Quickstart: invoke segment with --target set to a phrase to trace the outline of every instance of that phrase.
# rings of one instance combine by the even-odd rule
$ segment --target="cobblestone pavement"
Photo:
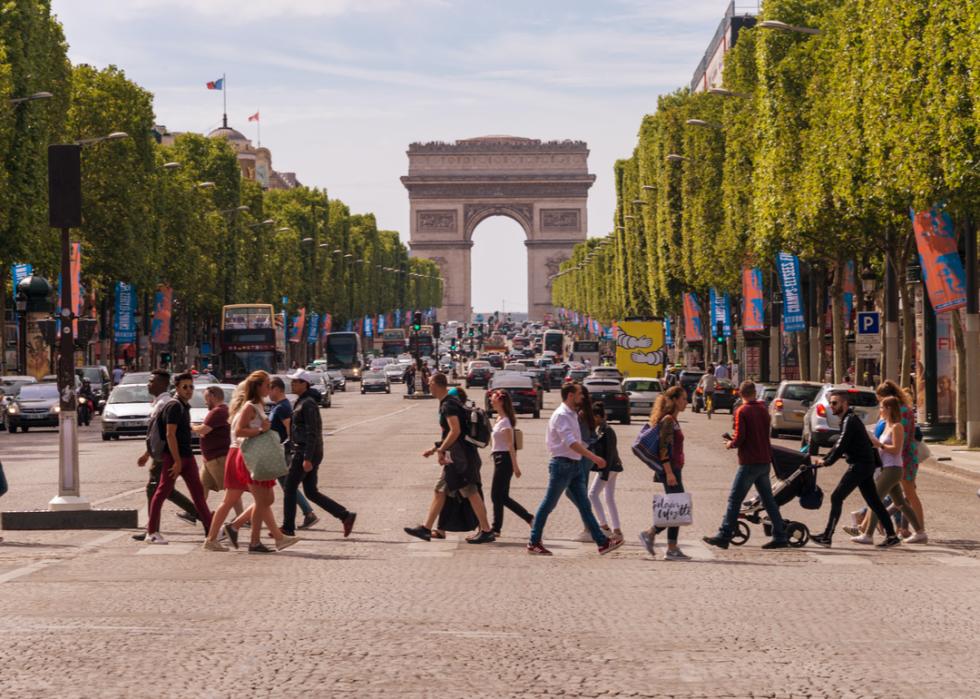
[[[357,529],[348,541],[328,514],[293,550],[265,557],[200,552],[200,534],[165,507],[162,527],[171,545],[154,548],[132,542],[128,532],[5,532],[0,559],[0,697],[440,696],[863,697],[975,697],[980,695],[980,569],[977,484],[928,471],[919,477],[932,544],[880,551],[854,545],[842,534],[833,549],[760,550],[765,539],[757,526],[745,547],[713,551],[696,542],[717,528],[734,467],[733,455],[722,450],[720,436],[730,425],[727,416],[684,415],[689,458],[684,481],[694,496],[696,524],[682,531],[681,545],[695,559],[687,564],[651,560],[635,537],[648,522],[652,489],[648,471],[628,454],[617,492],[628,545],[601,559],[592,545],[573,541],[582,528],[570,503],[563,501],[550,519],[544,540],[557,554],[549,560],[525,555],[526,526],[510,516],[498,543],[473,547],[454,534],[444,542],[423,543],[404,536],[401,527],[418,523],[429,501],[438,466],[418,456],[435,434],[435,401],[405,402],[396,387],[394,396],[339,394],[324,415],[328,455],[320,479],[324,491],[358,512]],[[145,474],[132,463],[140,452],[139,441],[102,443],[93,427],[82,442],[82,492],[104,506],[144,507]],[[41,507],[55,493],[56,447],[53,434],[0,435],[0,450],[11,486],[3,509]],[[544,420],[524,419],[523,478],[513,483],[512,495],[531,510],[539,503],[545,481]],[[830,502],[818,513],[787,505],[783,513],[819,529]],[[617,427],[625,453],[639,425]],[[828,494],[841,470],[819,474]]]

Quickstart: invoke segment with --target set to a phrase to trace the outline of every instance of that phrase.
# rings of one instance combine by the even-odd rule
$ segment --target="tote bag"
[[[687,526],[693,524],[693,514],[691,493],[683,492],[679,493],[658,494],[654,496],[653,504],[654,526],[661,527],[672,527]]]
[[[288,472],[284,452],[277,433],[271,429],[256,436],[245,439],[240,448],[245,463],[254,481],[269,481],[284,475]]]

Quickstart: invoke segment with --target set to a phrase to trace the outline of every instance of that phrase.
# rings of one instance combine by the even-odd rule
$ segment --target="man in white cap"
[[[284,488],[284,515],[282,527],[283,532],[291,536],[295,534],[295,516],[298,486],[302,483],[305,495],[309,501],[319,506],[342,522],[344,537],[349,537],[357,515],[320,492],[317,487],[318,468],[323,458],[322,422],[319,410],[320,396],[312,386],[317,377],[313,372],[298,369],[289,375],[291,382],[291,392],[297,395],[290,426],[290,440],[292,444],[292,454]]]

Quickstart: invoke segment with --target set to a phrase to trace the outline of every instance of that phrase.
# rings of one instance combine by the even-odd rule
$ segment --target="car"
[[[621,382],[624,378],[621,372],[615,367],[597,366],[592,368],[590,376],[591,378],[614,379]]]
[[[503,355],[494,353],[480,358],[488,362],[493,369],[503,369],[504,365],[504,359]]]
[[[574,381],[581,382],[590,376],[590,370],[585,368],[576,368],[572,367],[567,370],[562,383],[570,383]]]
[[[384,372],[390,383],[405,383],[406,365],[398,363],[391,363],[384,368]]]
[[[368,392],[378,392],[391,393],[390,384],[384,372],[382,371],[367,371],[362,375],[361,382],[361,393],[364,394]]]
[[[96,412],[101,413],[112,387],[111,377],[107,368],[101,365],[87,365],[89,366],[76,367],[75,372],[81,379],[88,379],[95,397],[96,408]]]
[[[528,367],[524,364],[519,362],[511,362],[504,365],[503,370],[506,371],[521,373],[526,371]]]
[[[324,408],[332,408],[333,381],[324,371],[315,371],[314,373],[317,379],[311,387],[315,389],[320,395],[320,406]]]
[[[629,397],[631,415],[639,414],[649,416],[652,410],[654,403],[663,390],[660,378],[631,377],[623,381],[623,389]]]
[[[118,385],[142,384],[146,385],[151,377],[151,372],[129,372],[124,374]]]
[[[0,377],[0,429],[6,429],[6,415],[7,405],[17,396],[24,385],[37,383],[36,377],[30,376],[9,375]]]
[[[734,414],[735,404],[739,397],[737,388],[729,379],[717,379],[712,399],[713,412],[717,412],[723,410],[728,410],[730,414]],[[701,388],[699,386],[695,391],[692,407],[693,412],[698,413],[706,409],[705,399]]]
[[[525,369],[524,373],[534,378],[537,387],[541,390],[550,392],[551,388],[551,381],[546,369],[538,367],[531,367]]]
[[[465,387],[470,388],[471,386],[478,385],[487,387],[495,371],[488,361],[474,360],[468,365],[465,380]]]
[[[485,410],[489,416],[493,412],[490,400],[490,393],[495,390],[502,390],[510,395],[516,414],[531,414],[534,419],[539,418],[543,407],[543,394],[534,385],[533,378],[525,373],[509,372],[504,372],[493,376],[488,387],[485,399]]]
[[[560,385],[563,381],[568,369],[568,366],[564,364],[549,363],[546,367],[550,383],[553,385]]]
[[[153,398],[150,394],[146,383],[140,384],[117,385],[110,394],[105,406],[101,420],[101,435],[103,441],[117,440],[122,436],[131,436],[142,437],[146,436]]]
[[[193,380],[194,386],[203,385],[216,384],[220,383],[217,377],[210,373],[206,372],[194,375]]]
[[[769,406],[771,436],[776,437],[784,433],[798,434],[802,435],[805,415],[824,384],[817,382],[787,380],[780,383]]]
[[[331,379],[334,391],[346,392],[346,379],[341,370],[329,370],[324,373]]]
[[[757,383],[756,388],[757,400],[760,400],[768,409],[772,402],[780,384],[770,383]],[[733,409],[737,410],[743,403],[741,396],[736,399]],[[776,437],[779,435],[771,431],[771,437]]]
[[[195,385],[193,394],[189,403],[190,418],[192,425],[198,425],[202,424],[209,410],[206,405],[204,397],[205,391],[212,386],[215,386],[223,391],[224,398],[224,402],[230,405],[236,385],[232,384],[208,384],[204,385]],[[192,432],[192,449],[199,452],[200,446],[200,436],[196,433]]]
[[[7,403],[5,425],[8,432],[14,434],[19,427],[22,432],[26,432],[32,427],[58,427],[60,410],[58,388],[56,383],[42,382],[33,384],[24,384],[17,395]]]
[[[684,388],[687,394],[688,402],[693,402],[694,391],[705,372],[698,370],[682,370],[679,375],[678,380],[678,384]]]
[[[873,388],[843,384],[825,384],[819,391],[804,416],[801,445],[807,447],[810,456],[818,456],[820,447],[828,447],[836,443],[840,430],[840,418],[832,414],[829,404],[829,394],[834,391],[843,390],[849,394],[850,404],[866,426],[873,427],[879,418],[877,396]]]
[[[383,371],[388,365],[396,363],[396,359],[392,357],[382,357],[371,360],[370,371]]]
[[[589,392],[592,403],[601,401],[604,406],[607,419],[611,421],[617,420],[622,424],[627,425],[631,423],[631,409],[629,396],[623,389],[621,382],[613,378],[588,378],[583,381],[583,385]]]

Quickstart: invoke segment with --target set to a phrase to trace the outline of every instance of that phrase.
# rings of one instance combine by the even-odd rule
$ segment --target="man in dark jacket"
[[[323,445],[322,424],[319,405],[319,393],[310,387],[318,377],[312,372],[300,369],[291,374],[291,391],[298,395],[293,411],[290,427],[292,454],[284,488],[284,517],[282,527],[283,532],[291,536],[295,529],[295,515],[298,487],[302,483],[305,495],[308,500],[316,504],[342,522],[344,538],[350,535],[357,515],[318,491],[317,486],[318,468],[323,458]]]
[[[770,466],[772,458],[770,438],[770,420],[767,406],[757,399],[756,385],[749,380],[740,385],[740,392],[743,402],[734,415],[734,434],[726,443],[727,449],[737,449],[739,467],[729,495],[727,509],[717,535],[703,538],[707,544],[727,549],[736,529],[738,516],[741,505],[750,488],[755,487],[771,521],[773,536],[772,540],[763,545],[763,549],[784,548],[788,546],[784,522],[772,492],[770,480]]]
[[[821,535],[811,536],[810,541],[825,547],[831,547],[832,536],[841,515],[844,500],[857,488],[886,531],[886,539],[877,547],[886,548],[902,543],[895,533],[891,519],[875,488],[874,475],[877,460],[875,451],[863,422],[850,405],[851,392],[846,388],[829,392],[829,404],[833,413],[841,419],[841,434],[837,443],[826,457],[815,465],[819,467],[831,465],[844,455],[849,466],[831,496],[831,510],[825,531]]]

